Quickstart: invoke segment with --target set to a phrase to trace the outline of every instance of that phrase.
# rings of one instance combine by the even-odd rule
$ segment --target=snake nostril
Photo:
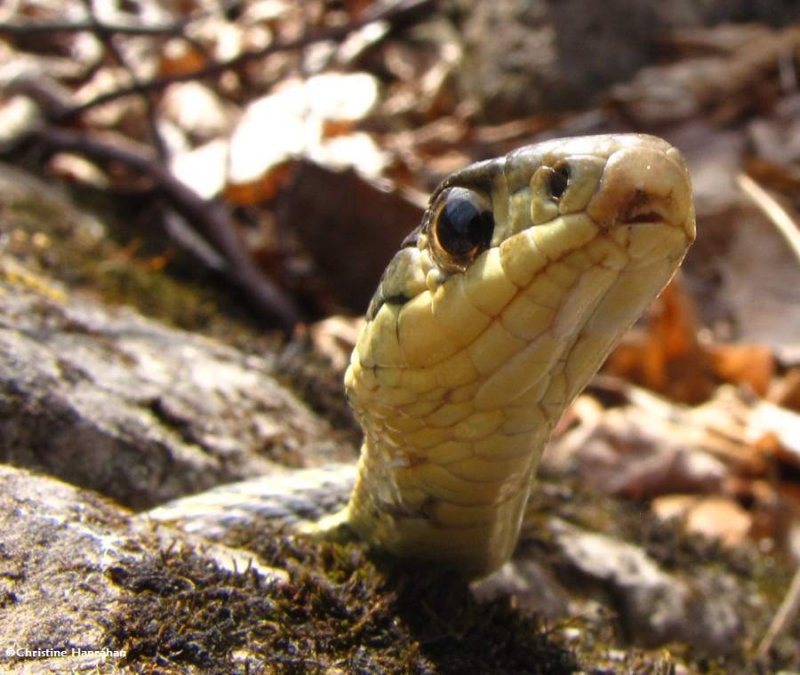
[[[548,188],[553,199],[557,201],[561,199],[568,187],[571,175],[571,170],[568,162],[564,161],[560,161],[554,165],[549,173]]]

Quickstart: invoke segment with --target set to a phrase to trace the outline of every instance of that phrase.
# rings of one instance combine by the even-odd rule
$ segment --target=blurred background
[[[420,218],[430,190],[453,169],[555,136],[631,131],[662,135],[685,153],[693,176],[699,233],[681,274],[613,356],[600,377],[562,422],[546,458],[545,473],[574,476],[593,490],[642,503],[659,519],[681,518],[688,529],[729,547],[754,546],[759,552],[799,558],[797,518],[800,501],[800,247],[797,227],[800,189],[800,4],[786,0],[611,0],[602,4],[588,0],[302,0],[121,0],[113,1],[6,0],[0,7],[0,233],[1,254],[111,303],[129,304],[173,324],[276,353],[294,382],[341,427],[353,428],[338,394],[339,378],[356,335],[357,319],[321,319],[362,314],[387,261]],[[66,191],[72,203],[98,216],[89,227],[37,198],[18,199],[30,175]],[[307,363],[321,357],[333,374],[323,387]]]

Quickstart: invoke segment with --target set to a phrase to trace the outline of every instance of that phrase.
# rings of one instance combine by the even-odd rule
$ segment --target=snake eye
[[[494,219],[489,200],[479,193],[465,188],[451,188],[440,195],[433,207],[429,226],[434,256],[441,266],[447,269],[463,270],[483,251],[489,247],[494,229]]]

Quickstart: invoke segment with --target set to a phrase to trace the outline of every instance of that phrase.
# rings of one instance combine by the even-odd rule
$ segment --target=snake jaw
[[[472,575],[485,574],[503,563],[512,553],[540,454],[558,417],[596,371],[622,333],[673,275],[695,235],[690,181],[680,155],[665,142],[648,136],[622,135],[551,141],[457,171],[435,191],[420,230],[390,263],[373,300],[346,376],[347,395],[366,434],[357,480],[348,509],[349,526],[371,544],[411,558],[434,559]],[[493,231],[472,228],[489,226],[481,209],[467,209],[468,221],[449,223],[443,235],[435,230],[447,195],[491,206]],[[463,246],[452,239],[461,231],[468,237]]]

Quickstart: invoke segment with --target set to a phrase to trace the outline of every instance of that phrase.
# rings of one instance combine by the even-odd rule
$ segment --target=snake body
[[[365,433],[356,480],[346,508],[320,525],[323,529],[343,524],[370,545],[403,557],[432,560],[475,577],[493,571],[512,555],[541,453],[563,411],[596,372],[616,342],[675,273],[696,234],[689,175],[679,152],[661,139],[644,135],[625,134],[559,139],[521,148],[503,157],[474,164],[449,176],[434,192],[421,224],[407,239],[387,267],[371,303],[345,378],[346,395]]]

